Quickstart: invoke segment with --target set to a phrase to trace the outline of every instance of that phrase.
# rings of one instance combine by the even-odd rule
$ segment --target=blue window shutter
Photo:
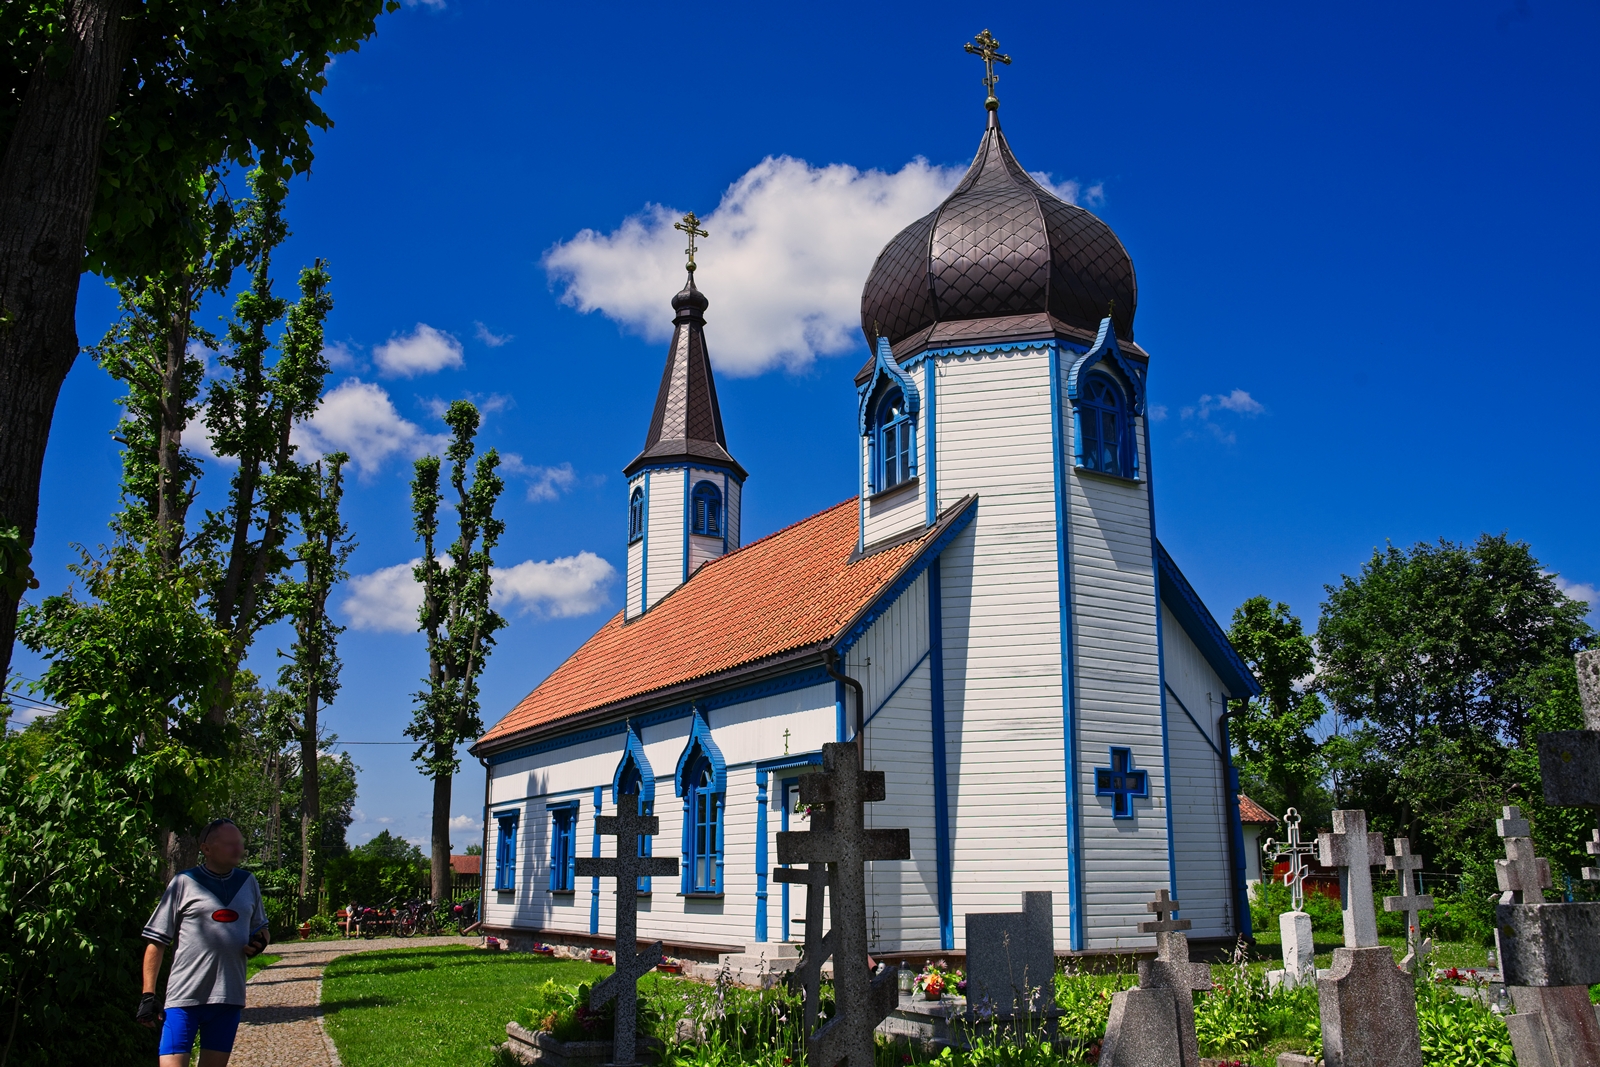
[[[548,883],[548,888],[552,893],[560,888],[558,873],[562,863],[561,850],[560,813],[553,813],[551,828],[551,848]]]
[[[713,801],[713,810],[715,814],[716,822],[714,839],[715,857],[715,883],[714,890],[720,893],[724,891],[724,817],[725,793],[714,794]]]
[[[503,891],[515,890],[516,837],[517,819],[516,814],[498,816],[499,831],[495,883],[495,889]]]

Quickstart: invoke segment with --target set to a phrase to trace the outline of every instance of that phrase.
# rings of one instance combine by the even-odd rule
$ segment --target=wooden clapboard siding
[[[649,482],[646,593],[647,605],[653,605],[683,582],[686,511],[685,477],[682,469],[665,469],[650,472]]]
[[[1230,867],[1232,860],[1229,840],[1232,830],[1231,790],[1224,785],[1223,741],[1218,723],[1225,701],[1222,683],[1174,615],[1162,606],[1166,683],[1178,699],[1169,698],[1169,727],[1178,901],[1183,905],[1181,916],[1193,922],[1192,936],[1229,936],[1234,930]],[[1181,709],[1187,708],[1195,722]]]
[[[863,506],[863,543],[869,546],[908,531],[925,527],[927,520],[926,493],[928,488],[927,469],[928,422],[925,402],[914,423],[917,483],[908,487],[899,487],[876,498],[869,496]],[[865,492],[871,493],[872,476],[869,469],[872,453],[866,436],[859,438],[862,487]],[[919,380],[918,387],[926,398],[926,387]],[[918,371],[911,371],[915,378]]]
[[[628,544],[625,614],[629,619],[641,611],[641,593],[643,578],[644,542],[642,539]]]
[[[727,547],[730,552],[741,546],[742,484],[731,478],[727,478],[725,487],[727,534]]]
[[[1088,949],[1146,946],[1150,937],[1138,933],[1136,923],[1148,917],[1146,902],[1169,883],[1167,808],[1169,799],[1164,767],[1160,649],[1157,642],[1156,587],[1148,483],[1124,481],[1077,469],[1074,410],[1066,397],[1063,373],[1061,413],[1068,505],[1068,540],[1079,757],[1078,781],[1082,797],[1082,862]],[[1108,765],[1112,746],[1132,749],[1134,767],[1148,772],[1150,798],[1134,801],[1134,818],[1113,819],[1110,798],[1094,795],[1094,769]],[[1151,468],[1141,419],[1136,433],[1142,479]],[[1099,369],[1121,378],[1102,363]]]
[[[951,825],[954,922],[959,938],[967,911],[1015,910],[1024,890],[1055,890],[1057,946],[1069,946],[1062,683],[1049,356],[1044,349],[943,356],[935,364],[938,503],[945,506],[969,492],[981,495],[976,520],[943,552],[941,566],[948,789]]]

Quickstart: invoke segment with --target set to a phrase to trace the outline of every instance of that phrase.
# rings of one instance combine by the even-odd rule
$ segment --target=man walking
[[[243,836],[233,821],[223,818],[210,822],[199,835],[202,863],[173,877],[142,934],[148,943],[143,964],[143,992],[136,1019],[147,1027],[161,1026],[160,1067],[187,1067],[197,1032],[200,1038],[200,1067],[226,1067],[245,1000],[246,960],[262,951],[268,943],[267,921],[258,883],[252,874],[239,868],[244,852]],[[161,1007],[156,991],[166,947],[178,942],[167,984],[165,1012]]]

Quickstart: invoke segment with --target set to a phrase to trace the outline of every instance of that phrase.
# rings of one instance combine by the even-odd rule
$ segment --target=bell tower
[[[694,284],[695,238],[708,236],[692,212],[675,226],[689,236],[686,286],[673,297],[674,331],[643,451],[624,469],[628,498],[628,575],[625,619],[636,618],[689,578],[701,565],[739,547],[742,486],[747,473],[728,451],[704,333],[707,299]]]

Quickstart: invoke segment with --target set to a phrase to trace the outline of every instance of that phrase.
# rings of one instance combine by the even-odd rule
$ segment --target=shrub
[[[1292,909],[1290,890],[1278,880],[1259,886],[1251,903],[1252,928],[1257,932],[1276,934],[1279,928],[1279,915]],[[1319,894],[1307,892],[1304,899],[1304,911],[1312,917],[1313,930],[1318,933],[1335,934],[1343,932],[1343,918],[1339,901]],[[1399,933],[1404,932],[1403,920]]]
[[[1477,1000],[1460,996],[1424,981],[1418,983],[1418,1019],[1425,1067],[1514,1067],[1516,1061],[1505,1021]]]
[[[1062,1013],[1057,1027],[1063,1037],[1092,1042],[1104,1036],[1113,994],[1136,985],[1136,976],[1129,974],[1087,974],[1068,969],[1056,972],[1055,981],[1055,1000]]]

